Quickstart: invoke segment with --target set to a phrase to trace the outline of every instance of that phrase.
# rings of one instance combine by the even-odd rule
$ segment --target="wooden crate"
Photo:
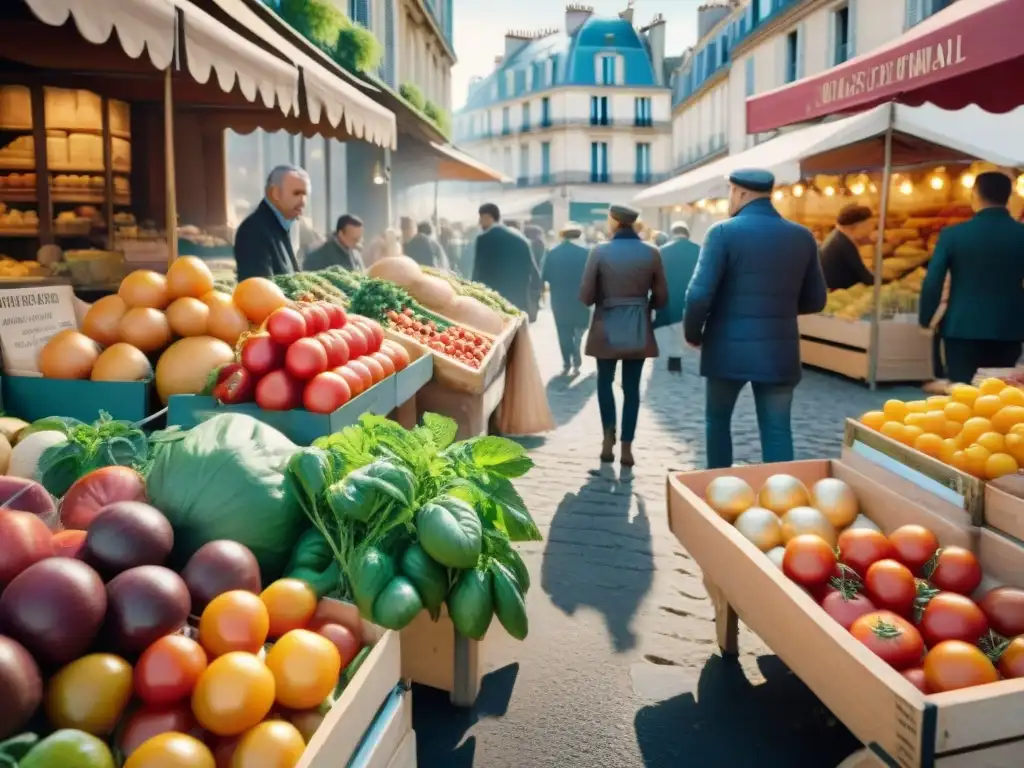
[[[411,736],[414,740],[412,721],[412,692],[399,686],[393,692],[382,708],[370,729],[366,734],[359,750],[348,764],[353,768],[388,768],[399,753],[403,745]]]
[[[1017,768],[1024,763],[1024,723],[1018,715],[1024,705],[1024,680],[1011,680],[960,691],[926,696],[829,618],[809,595],[783,575],[764,554],[704,502],[705,489],[713,478],[724,475],[742,476],[756,489],[773,473],[789,473],[810,484],[829,475],[847,482],[857,495],[863,511],[886,532],[908,523],[922,524],[934,531],[943,545],[963,546],[976,552],[987,574],[979,593],[998,583],[1024,587],[1024,549],[1005,537],[952,520],[915,499],[903,497],[888,483],[875,480],[850,465],[861,458],[803,461],[669,475],[667,491],[671,529],[703,570],[706,588],[713,601],[718,642],[725,654],[738,653],[738,620],[742,619],[860,740],[893,766]]]
[[[852,321],[824,315],[806,315],[799,318],[801,357],[803,363],[835,372],[854,379],[867,381],[870,372],[869,351],[871,344],[871,323],[863,320]],[[933,378],[931,338],[915,324],[882,320],[879,327],[879,342],[876,380],[881,382],[910,381],[925,381]]]
[[[1020,540],[1024,541],[1024,475],[1018,474],[1001,478],[986,484],[984,492],[984,516],[986,525],[998,531]]]
[[[421,612],[413,622],[402,631],[402,646],[401,665],[402,675],[414,682],[449,692],[452,704],[461,707],[469,707],[473,705],[479,693],[483,671],[483,657],[487,638],[480,642],[474,641],[457,634],[445,608],[443,608],[439,620],[435,623],[426,612]]]
[[[416,768],[417,765],[416,740],[415,732],[409,732],[393,757],[387,768]]]
[[[399,634],[362,620],[354,605],[326,599],[321,601],[317,614],[317,618],[328,618],[361,633],[362,643],[374,645],[370,653],[309,743],[297,768],[332,768],[348,765],[365,741],[365,737],[381,710],[400,683],[402,675],[402,655]],[[411,731],[411,717],[407,723]]]

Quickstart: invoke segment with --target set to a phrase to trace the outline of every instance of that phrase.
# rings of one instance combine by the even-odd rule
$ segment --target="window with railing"
[[[652,109],[652,101],[650,97],[635,97],[635,125],[641,127],[649,127],[653,124]]]
[[[511,132],[510,115],[510,107],[503,107],[502,112],[502,134],[507,135]]]
[[[541,176],[540,178],[541,184],[551,184],[551,146],[550,142],[543,142],[540,146]]]
[[[635,180],[637,184],[650,183],[651,179],[651,143],[636,143],[636,161]]]
[[[591,147],[591,166],[590,179],[591,183],[608,183],[609,179],[608,162],[608,146],[607,142],[592,142]]]
[[[541,112],[540,123],[541,127],[551,127],[550,105],[550,101],[549,97],[543,97],[541,100]]]
[[[609,103],[608,97],[603,97],[593,96],[591,99],[591,108],[590,121],[591,125],[599,125],[606,126],[610,124]]]
[[[522,125],[521,127],[522,131],[529,131],[531,127],[531,111],[529,102],[524,102],[521,109],[522,113]]]
[[[529,180],[530,162],[529,144],[522,144],[520,147],[519,170],[519,184],[523,186],[527,185]]]

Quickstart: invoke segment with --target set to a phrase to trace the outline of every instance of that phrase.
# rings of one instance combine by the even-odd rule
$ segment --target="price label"
[[[38,375],[37,357],[40,349],[56,334],[67,329],[77,329],[74,292],[70,286],[48,286],[44,287],[9,289],[0,290],[0,351],[2,355],[4,373],[27,376]]]

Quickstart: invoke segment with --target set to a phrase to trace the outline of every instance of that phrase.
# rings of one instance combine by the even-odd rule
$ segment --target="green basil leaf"
[[[423,415],[423,426],[432,434],[434,443],[438,451],[447,449],[453,442],[457,434],[458,428],[457,422],[450,418],[437,414],[428,412]]]

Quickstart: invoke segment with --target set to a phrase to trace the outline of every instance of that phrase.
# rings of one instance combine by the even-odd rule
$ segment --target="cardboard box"
[[[134,422],[142,421],[154,411],[156,401],[151,382],[94,382],[86,380],[69,380],[5,375],[2,380],[4,410],[13,415],[30,422],[49,416],[71,417],[89,423],[96,421],[102,411],[108,413],[113,419]]]
[[[842,460],[803,461],[669,475],[667,491],[671,529],[702,570],[714,606],[718,641],[724,653],[737,653],[738,619],[754,631],[862,742],[886,758],[887,765],[950,768],[1017,766],[1024,764],[1024,725],[1017,714],[1024,705],[1024,680],[1007,680],[984,686],[926,696],[825,614],[812,597],[783,575],[764,554],[704,502],[705,489],[711,480],[724,474],[744,477],[756,490],[770,474],[789,473],[809,484],[830,475],[847,482],[857,495],[862,511],[886,532],[911,522],[929,527],[944,545],[966,546],[977,554],[987,574],[978,594],[999,583],[1024,587],[1024,547],[991,531],[966,525],[932,509],[952,505],[937,497],[907,498],[893,489],[899,479],[845,448]]]

